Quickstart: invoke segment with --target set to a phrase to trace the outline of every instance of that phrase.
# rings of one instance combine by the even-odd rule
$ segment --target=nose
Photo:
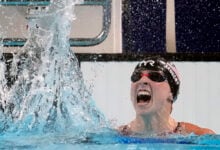
[[[143,82],[144,85],[148,85],[148,82]]]
[[[145,77],[143,77],[147,79],[144,79],[143,78],[140,80],[138,85],[140,89],[141,87],[141,89],[145,88],[150,85],[149,80]]]

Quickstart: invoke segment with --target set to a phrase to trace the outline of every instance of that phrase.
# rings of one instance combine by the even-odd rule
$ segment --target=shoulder
[[[193,133],[197,135],[211,134],[215,134],[215,132],[210,129],[206,128],[203,128],[191,123],[185,122],[179,122],[179,126],[177,130],[177,133],[184,134],[184,133],[187,134]]]

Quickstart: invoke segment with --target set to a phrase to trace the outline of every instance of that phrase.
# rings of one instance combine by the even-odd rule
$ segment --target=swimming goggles
[[[166,77],[162,74],[159,72],[154,72],[142,73],[141,71],[137,71],[136,73],[136,71],[132,74],[131,79],[132,82],[136,82],[138,81],[144,76],[148,77],[149,79],[155,82],[162,82],[166,80]]]

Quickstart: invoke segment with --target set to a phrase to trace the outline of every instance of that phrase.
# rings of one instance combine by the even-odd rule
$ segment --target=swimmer
[[[176,100],[179,92],[180,80],[179,74],[176,68],[172,63],[167,61],[163,58],[159,57],[150,57],[138,63],[133,72],[131,76],[131,89],[130,93],[131,99],[136,115],[135,119],[128,124],[119,127],[119,132],[124,135],[139,135],[148,136],[157,135],[178,134],[185,135],[193,133],[197,135],[210,134],[215,134],[215,132],[209,129],[200,127],[191,123],[183,122],[178,122],[174,119],[170,115],[172,111],[173,104]]]

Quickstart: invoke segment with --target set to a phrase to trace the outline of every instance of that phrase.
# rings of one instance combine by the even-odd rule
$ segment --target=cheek
[[[157,95],[163,98],[166,98],[170,95],[171,91],[169,86],[166,82],[166,85],[165,83],[161,84],[160,83],[156,84],[154,92],[155,90],[156,94]]]
[[[135,97],[136,93],[135,95],[136,91],[136,85],[133,83],[131,83],[130,94],[131,100],[134,101]]]

